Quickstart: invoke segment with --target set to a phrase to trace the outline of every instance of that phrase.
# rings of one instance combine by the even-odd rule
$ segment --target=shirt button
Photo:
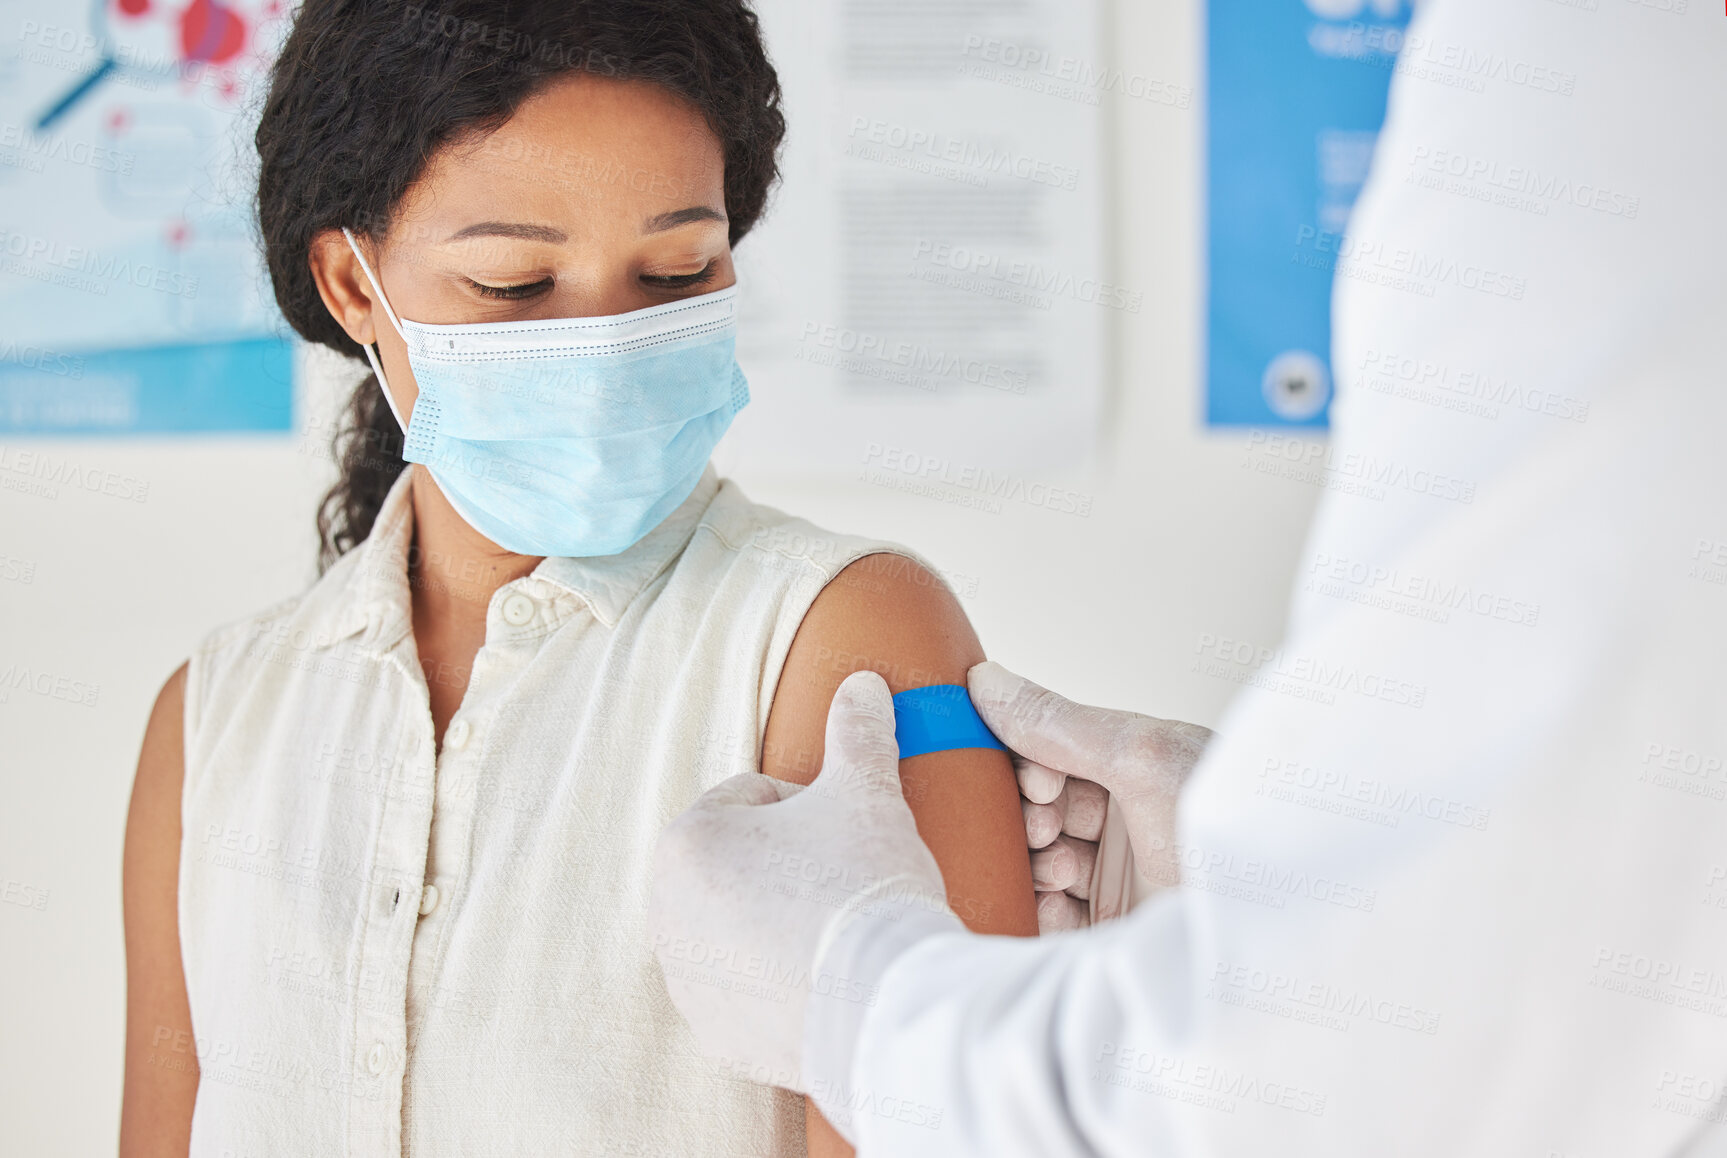
[[[527,596],[519,593],[512,593],[502,604],[502,616],[508,624],[519,627],[528,623],[535,617],[536,609],[533,600]]]
[[[385,1053],[383,1043],[375,1043],[368,1052],[366,1059],[366,1064],[369,1071],[375,1075],[381,1074],[384,1069]]]
[[[439,899],[439,892],[435,885],[429,883],[424,886],[419,906],[419,912],[421,916],[429,915],[437,906]]]
[[[447,728],[444,738],[444,748],[454,750],[461,749],[468,740],[470,733],[470,724],[464,719],[459,719],[451,722]]]

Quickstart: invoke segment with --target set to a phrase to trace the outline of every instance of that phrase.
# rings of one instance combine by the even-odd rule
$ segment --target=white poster
[[[1113,283],[1101,243],[1105,185],[1100,108],[1111,74],[1100,58],[1097,0],[761,0],[756,4],[784,90],[789,125],[781,183],[766,219],[739,245],[738,268],[744,301],[738,352],[754,396],[720,451],[721,467],[852,474],[891,455],[901,475],[908,456],[933,471],[1083,464],[1093,449],[1103,406],[1103,352],[1111,316],[1138,312],[1141,295]]]

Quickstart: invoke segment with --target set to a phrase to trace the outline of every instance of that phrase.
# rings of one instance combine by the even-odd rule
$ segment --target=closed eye
[[[519,300],[535,296],[551,288],[553,284],[553,278],[547,277],[534,282],[513,285],[495,286],[477,282],[472,279],[466,279],[470,287],[483,297],[504,300]]]
[[[716,273],[716,262],[711,262],[701,270],[691,274],[675,275],[659,275],[643,274],[640,279],[652,288],[673,290],[688,288],[704,284],[712,279]]]

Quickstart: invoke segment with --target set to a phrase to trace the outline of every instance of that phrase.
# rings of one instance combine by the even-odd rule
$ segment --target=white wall
[[[120,841],[138,743],[156,689],[205,631],[298,591],[314,576],[313,504],[331,474],[315,443],[297,436],[101,441],[4,440],[0,463],[28,450],[148,481],[146,502],[63,490],[56,499],[0,488],[0,663],[101,685],[93,707],[12,689],[0,706],[0,1110],[0,1150],[21,1156],[88,1155],[110,1150],[117,1131],[124,1003],[120,902]],[[1214,723],[1233,688],[1188,670],[1202,632],[1268,642],[1280,636],[1286,594],[1316,491],[1243,469],[1245,435],[1208,436],[1199,427],[1201,249],[1199,4],[1117,0],[1109,41],[1121,68],[1195,89],[1191,110],[1131,100],[1104,103],[1116,155],[1112,211],[1113,282],[1146,291],[1142,311],[1121,317],[1111,350],[1114,393],[1102,464],[1064,482],[1095,497],[1089,518],[1016,507],[985,515],[856,482],[809,483],[734,470],[754,497],[834,528],[902,540],[977,585],[965,603],[991,655],[1077,698]],[[334,398],[333,359],[312,359],[304,413],[325,410]],[[7,581],[7,557],[35,564],[33,582]]]

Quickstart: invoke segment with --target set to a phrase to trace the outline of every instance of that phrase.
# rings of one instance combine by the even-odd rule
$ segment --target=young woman
[[[763,212],[783,131],[777,82],[744,0],[452,0],[440,7],[306,0],[277,66],[259,132],[259,213],[278,303],[299,334],[375,366],[354,394],[338,480],[319,516],[326,570],[304,594],[208,635],[160,692],[143,744],[126,836],[125,901],[129,993],[122,1154],[791,1155],[810,1153],[843,1153],[843,1142],[797,1099],[702,1056],[672,1007],[643,929],[650,857],[658,829],[707,787],[742,769],[807,783],[820,766],[826,708],[839,681],[859,667],[880,671],[894,690],[959,682],[984,653],[952,595],[900,547],[823,531],[749,500],[706,461],[746,392],[732,362],[733,248]],[[908,799],[958,912],[974,929],[1028,935],[1037,929],[1018,793],[1004,752],[969,748],[902,761]],[[735,982],[768,993],[784,980],[738,961]],[[786,887],[809,889],[803,866],[786,866]]]

